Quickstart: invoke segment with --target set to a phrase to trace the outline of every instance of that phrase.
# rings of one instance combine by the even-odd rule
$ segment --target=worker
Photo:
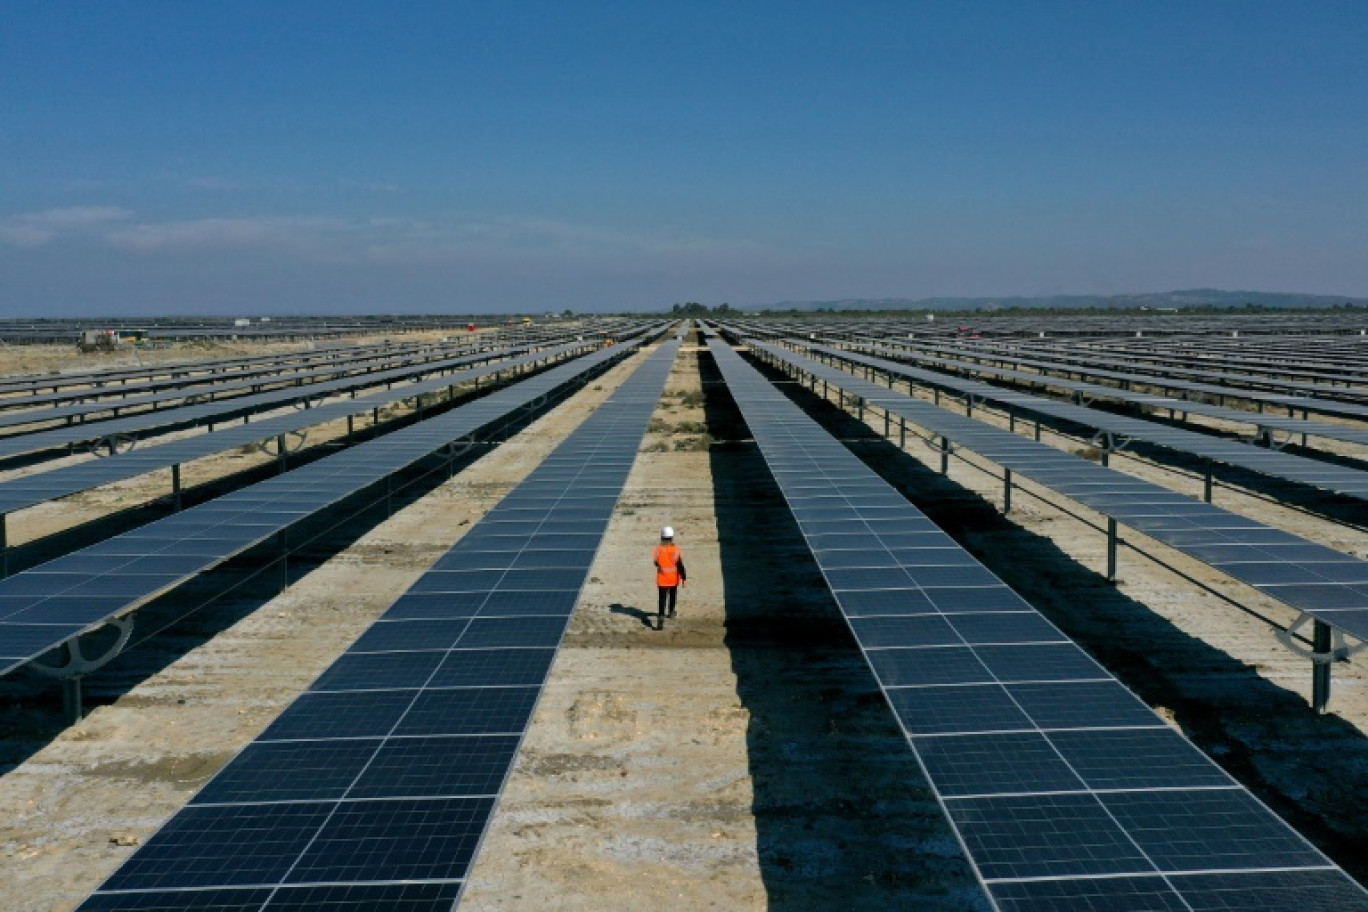
[[[674,542],[674,529],[666,525],[661,531],[661,542],[654,550],[653,555],[658,593],[658,629],[663,629],[666,616],[673,618],[676,614],[677,593],[679,586],[686,583],[687,575],[681,550]]]

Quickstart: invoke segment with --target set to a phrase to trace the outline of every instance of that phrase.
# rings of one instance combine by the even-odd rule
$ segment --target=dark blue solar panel
[[[950,814],[985,880],[1135,873],[1154,868],[1096,797],[1086,794],[1037,794],[1024,796],[955,799],[946,803]]]
[[[189,806],[177,814],[109,878],[101,889],[109,891],[249,885],[277,882],[284,877],[327,820],[337,805],[329,801],[278,804]]]
[[[913,744],[941,794],[947,797],[1014,793],[1080,791],[1084,784],[1045,736],[1037,732],[1020,732],[1007,734],[972,735],[956,738],[914,737]]]
[[[591,370],[621,352],[601,350],[453,410],[152,523],[78,553],[0,581],[0,598],[30,595],[45,596],[43,601],[7,618],[25,623],[94,624],[133,608],[251,546],[265,542],[303,518],[424,459],[456,439],[474,433]],[[32,658],[43,649],[35,649],[25,657],[17,644],[0,641],[0,656]],[[63,631],[49,645],[57,646],[67,634]],[[12,659],[1,672],[20,664]],[[458,378],[448,377],[442,379],[443,386]],[[24,642],[34,641],[31,630]]]
[[[1111,877],[1083,880],[1054,880],[998,883],[992,884],[991,893],[1002,912],[1190,912],[1190,908],[1163,877]]]
[[[340,803],[288,874],[287,883],[310,883],[455,879],[466,871],[493,805],[493,797],[446,798],[351,801]]]
[[[169,886],[275,885],[265,909],[449,909],[469,866],[528,724],[569,618],[678,346],[666,344],[523,484],[542,487],[549,472],[560,481],[529,508],[496,508],[422,578],[197,798],[127,864],[91,902],[107,903],[109,889],[130,889],[161,896]],[[569,497],[562,513],[559,498],[583,474],[602,481],[613,495],[591,509]],[[270,830],[256,855],[232,846],[252,839],[280,808],[292,809],[279,833]],[[178,853],[191,859],[173,875],[151,866]],[[222,820],[203,814],[224,811]]]
[[[341,799],[375,753],[380,742],[375,739],[356,740],[260,742],[251,744],[211,780],[193,799],[196,804],[285,801],[293,800],[312,801]]]
[[[1192,892],[1160,875],[1156,861],[1167,871],[1208,872],[1241,867],[1283,868],[1298,875],[1333,875],[1323,883],[1310,885],[1356,909],[1368,909],[1368,896],[1059,632],[1054,626],[941,533],[927,533],[925,518],[723,345],[710,341],[710,349],[863,651],[997,907],[1014,910],[1156,910],[1197,908],[1218,894]],[[1189,526],[1206,508],[1170,494],[1149,500],[1143,483],[1093,495],[1134,512]],[[1232,884],[1225,908],[1257,908],[1262,885],[1250,880]],[[1285,540],[1242,519],[1221,527],[1228,540]],[[1056,480],[1069,484],[1091,476],[1068,463]],[[996,460],[993,429],[971,442]],[[897,572],[904,572],[913,585],[892,589]]]

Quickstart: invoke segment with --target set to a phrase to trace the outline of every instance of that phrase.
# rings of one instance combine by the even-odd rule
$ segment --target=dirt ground
[[[757,454],[707,359],[689,346],[680,356],[606,537],[461,904],[477,910],[817,909],[984,909],[973,878]],[[150,639],[87,682],[91,716],[72,728],[62,725],[54,688],[21,675],[0,681],[0,897],[12,912],[62,912],[73,908],[322,670],[418,576],[616,387],[638,361],[634,358],[595,381],[521,433],[371,529],[360,520],[303,562],[285,591],[229,598]],[[934,469],[938,456],[916,443],[906,453],[803,393],[797,397],[887,478],[1274,807],[1363,880],[1368,771],[1366,655],[1337,666],[1333,713],[1318,718],[1308,711],[1309,664],[1277,644],[1269,624],[1289,622],[1288,611],[1156,545],[1161,564],[1123,548],[1120,585],[1101,580],[1105,540],[1097,529],[1020,490],[1008,519],[999,514],[1000,482],[957,461],[947,482]],[[677,617],[656,630],[649,552],[664,524],[675,526],[690,574]],[[1363,556],[1363,532],[1221,488],[1216,502]],[[1143,462],[1119,459],[1113,465],[1189,487]]]

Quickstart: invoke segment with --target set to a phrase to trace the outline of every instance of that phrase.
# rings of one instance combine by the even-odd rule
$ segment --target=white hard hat
[[[673,528],[669,526],[664,526],[661,531],[661,539],[672,539],[674,536],[674,532]]]

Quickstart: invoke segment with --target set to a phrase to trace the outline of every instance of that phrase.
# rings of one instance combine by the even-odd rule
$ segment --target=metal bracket
[[[315,408],[322,404],[327,397],[323,394],[316,394],[312,396],[303,396],[292,401],[292,405],[298,410],[306,410]]]
[[[928,448],[941,452],[952,454],[958,452],[959,446],[952,441],[937,434],[923,434],[914,432],[914,436],[918,437]]]
[[[98,457],[112,456],[128,452],[135,448],[137,441],[137,436],[130,434],[115,433],[99,438],[89,443],[88,451]],[[103,453],[102,448],[108,451]]]
[[[1285,630],[1275,630],[1276,637],[1287,649],[1317,665],[1328,665],[1337,662],[1347,662],[1351,656],[1368,649],[1368,643],[1360,643],[1351,646],[1346,643],[1343,631],[1331,627],[1332,647],[1329,652],[1318,652],[1313,648],[1298,642],[1295,636],[1301,627],[1316,620],[1313,615],[1304,612]]]
[[[456,459],[481,443],[472,437],[468,437],[450,442],[443,447],[443,455],[449,459]]]
[[[1132,442],[1134,438],[1117,435],[1113,432],[1108,430],[1097,430],[1089,440],[1090,445],[1104,451],[1111,453],[1121,452]]]
[[[1074,391],[1073,396],[1073,400],[1076,405],[1087,407],[1093,403],[1093,399],[1081,391]]]
[[[1280,440],[1277,435],[1279,430],[1265,425],[1258,425],[1257,432],[1254,438],[1255,444],[1261,444],[1275,451],[1280,451],[1290,443],[1296,435],[1293,431],[1285,431],[1286,436]]]
[[[309,432],[305,430],[290,431],[283,434],[261,440],[254,444],[255,448],[266,455],[281,455],[282,452],[287,454],[296,452],[304,446]]]
[[[29,663],[32,669],[42,675],[53,679],[64,680],[82,676],[101,668],[121,653],[131,636],[133,628],[133,615],[112,619],[107,623],[118,631],[118,635],[114,643],[99,656],[89,659],[83,653],[80,639],[85,633],[79,634],[68,639],[61,645],[66,657],[65,663],[60,665],[49,665],[35,659]]]

